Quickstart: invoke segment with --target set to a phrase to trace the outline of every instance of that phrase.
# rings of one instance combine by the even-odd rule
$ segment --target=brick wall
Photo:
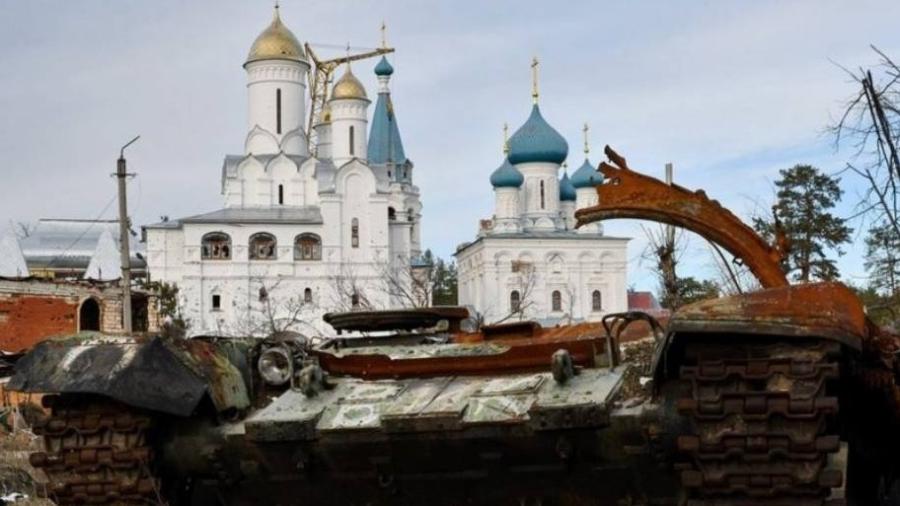
[[[19,294],[0,294],[0,348],[4,351],[18,352],[29,348],[35,343],[48,337],[56,335],[71,334],[77,331],[77,322],[78,300],[70,297],[25,295]]]
[[[121,310],[121,292],[116,286],[98,285],[74,282],[59,282],[40,280],[0,280],[0,350],[15,352],[25,350],[47,338],[60,335],[71,335],[79,331],[79,311],[82,301],[92,297],[100,304],[100,332],[112,334],[122,333]],[[148,320],[149,332],[157,332],[159,328],[159,319],[155,297],[150,296],[148,303]]]

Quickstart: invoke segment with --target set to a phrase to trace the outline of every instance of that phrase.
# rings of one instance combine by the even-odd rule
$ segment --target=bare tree
[[[263,276],[251,277],[245,308],[238,312],[239,316],[226,328],[220,326],[219,332],[237,336],[246,336],[265,337],[286,332],[316,333],[316,329],[311,322],[316,308],[314,301],[307,299],[303,292],[294,293],[284,278],[279,277],[272,281]]]
[[[420,308],[431,306],[431,300],[432,286],[434,282],[434,272],[431,265],[413,266],[409,258],[404,255],[400,255],[392,262],[384,262],[377,267],[386,292],[392,303],[401,307]]]
[[[535,305],[534,294],[537,282],[537,273],[534,264],[530,262],[514,260],[512,263],[512,272],[517,273],[516,282],[511,293],[509,311],[505,316],[494,322],[494,324],[502,323],[510,319],[515,318],[521,320],[525,319],[529,308]],[[513,292],[518,295],[513,296]]]
[[[369,283],[358,273],[356,265],[346,262],[342,262],[334,273],[328,276],[328,281],[331,288],[331,307],[341,311],[362,310],[374,310],[378,309],[373,292],[378,291],[378,287],[373,287],[373,280],[369,279]]]
[[[655,228],[646,227],[642,225],[642,229],[648,240],[648,244],[642,255],[642,260],[650,262],[659,280],[660,286],[660,298],[664,306],[673,308],[680,306],[679,299],[678,280],[676,268],[687,247],[687,242],[683,230],[663,225]]]
[[[900,67],[876,47],[871,46],[881,61],[871,69],[860,68],[856,71],[843,68],[859,86],[859,91],[848,101],[841,117],[830,129],[834,135],[836,148],[847,142],[854,148],[854,163],[847,163],[847,169],[862,178],[869,188],[861,197],[855,217],[865,216],[878,226],[885,226],[900,238],[900,158],[897,147],[900,141]]]
[[[17,238],[20,240],[30,237],[33,234],[37,227],[38,226],[34,223],[22,221],[18,221],[14,223],[10,219],[10,226],[13,230]]]

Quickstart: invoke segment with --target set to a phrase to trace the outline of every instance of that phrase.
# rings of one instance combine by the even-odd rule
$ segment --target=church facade
[[[420,253],[421,202],[418,188],[413,183],[413,165],[404,152],[389,89],[393,68],[384,56],[374,69],[378,85],[371,123],[369,122],[370,95],[347,63],[331,89],[326,104],[313,123],[313,132],[307,132],[307,76],[312,67],[303,46],[282,21],[277,6],[272,22],[254,42],[244,65],[247,74],[248,122],[243,154],[226,156],[221,171],[222,209],[144,227],[148,269],[151,280],[173,283],[179,287],[179,306],[191,334],[262,335],[287,329],[306,334],[328,333],[320,317],[327,311],[404,306]]]
[[[585,160],[570,178],[567,173],[559,175],[560,169],[568,155],[568,143],[543,117],[538,104],[535,83],[534,104],[527,120],[505,144],[505,160],[490,176],[495,198],[494,214],[490,219],[482,220],[475,240],[458,246],[455,256],[458,263],[459,303],[475,307],[486,323],[506,322],[520,319],[535,319],[550,324],[573,321],[599,321],[605,314],[627,310],[626,272],[628,239],[606,236],[599,222],[575,229],[575,209],[597,204],[596,186],[603,179],[588,159],[587,127],[585,125]]]

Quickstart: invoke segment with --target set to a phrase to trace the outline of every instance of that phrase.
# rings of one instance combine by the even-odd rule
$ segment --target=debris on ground
[[[650,398],[650,369],[656,343],[652,337],[646,338],[622,344],[623,364],[626,368],[623,379],[623,384],[618,398],[624,407],[630,407],[641,403]]]

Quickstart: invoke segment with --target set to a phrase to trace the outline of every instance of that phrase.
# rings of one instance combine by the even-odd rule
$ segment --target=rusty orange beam
[[[600,163],[599,170],[605,177],[605,181],[597,187],[599,205],[576,210],[577,226],[597,221],[619,218],[647,220],[671,224],[694,232],[721,246],[745,264],[766,289],[790,285],[780,265],[783,253],[767,243],[754,231],[716,201],[709,199],[702,190],[694,192],[676,185],[669,185],[659,180],[633,171],[628,167],[625,159],[606,145],[605,152],[612,163]]]

